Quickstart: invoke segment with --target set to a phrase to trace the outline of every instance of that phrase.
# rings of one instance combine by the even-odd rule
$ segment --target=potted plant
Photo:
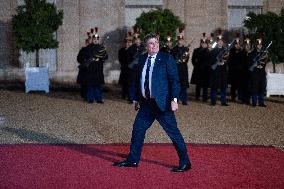
[[[268,44],[271,40],[273,43],[268,52],[268,54],[273,65],[273,73],[267,73],[267,96],[274,95],[284,95],[284,76],[283,72],[281,73],[276,73],[276,65],[284,62],[284,8],[282,8],[280,14],[278,15],[272,12],[268,12],[264,14],[256,14],[252,12],[249,13],[244,21],[244,25],[250,32],[253,36],[252,37],[255,42],[255,38],[256,39],[259,32],[264,33],[264,44]]]
[[[53,4],[46,2],[46,0],[25,0],[24,5],[18,6],[16,12],[18,13],[12,17],[12,25],[15,36],[16,42],[16,47],[28,53],[35,52],[36,58],[36,63],[35,67],[25,66],[26,80],[25,84],[27,93],[31,90],[43,90],[49,93],[49,88],[48,67],[40,67],[39,60],[39,49],[49,49],[58,47],[58,41],[54,38],[54,34],[62,23],[63,19],[63,11],[61,10],[57,11],[56,6]]]

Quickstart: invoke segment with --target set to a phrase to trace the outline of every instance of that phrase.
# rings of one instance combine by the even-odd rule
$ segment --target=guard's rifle
[[[272,44],[272,40],[265,49],[264,51],[259,51],[261,52],[257,54],[253,59],[253,63],[249,68],[250,71],[252,72],[254,69],[256,67],[261,64],[261,63],[260,59],[261,61],[265,55],[266,56],[268,52],[268,50]]]
[[[235,44],[235,40],[232,41],[232,42],[228,44],[228,46],[219,52],[216,58],[216,62],[210,67],[214,70],[216,69],[218,65],[224,65],[225,61],[224,59],[225,55],[228,56],[228,54],[234,45]],[[214,48],[218,48],[217,46]]]

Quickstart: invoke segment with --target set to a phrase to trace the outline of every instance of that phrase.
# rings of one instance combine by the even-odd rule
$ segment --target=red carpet
[[[28,145],[0,145],[0,189],[27,188],[49,188],[124,188],[129,188],[133,189],[144,188],[231,188],[284,188],[284,153],[281,151],[272,147],[252,146],[218,145],[192,145],[188,146],[189,152],[193,165],[191,170],[185,173],[172,173],[169,171],[171,167],[177,164],[178,159],[174,149],[170,144],[146,144],[144,147],[142,160],[138,168],[120,168],[111,166],[113,161],[124,159],[128,151],[129,145]]]

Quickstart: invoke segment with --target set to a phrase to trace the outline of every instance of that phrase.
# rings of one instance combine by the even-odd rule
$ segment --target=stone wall
[[[278,14],[280,13],[282,7],[284,7],[284,0],[264,0],[264,6],[263,8],[264,12],[265,12],[269,11],[274,12]]]
[[[191,43],[191,51],[199,45],[199,41],[203,32],[209,34],[218,28],[228,29],[228,7],[235,3],[240,3],[245,4],[254,1],[262,6],[263,12],[270,11],[279,13],[284,4],[284,0],[242,0],[238,1],[234,0],[202,0],[198,1],[194,0],[149,0],[145,1],[135,0],[71,0],[67,1],[59,0],[54,0],[58,9],[64,10],[64,20],[62,25],[57,32],[57,38],[59,41],[59,47],[56,51],[56,63],[50,71],[50,76],[52,83],[69,84],[74,86],[78,70],[77,67],[76,57],[79,50],[84,44],[86,37],[86,32],[92,27],[98,27],[101,38],[108,51],[109,57],[105,65],[105,78],[107,83],[116,83],[119,76],[119,63],[117,59],[118,49],[122,46],[122,42],[126,31],[139,15],[143,11],[147,11],[157,8],[167,8],[173,11],[177,15],[186,23],[185,36],[186,43]],[[1,39],[0,44],[0,81],[24,81],[24,63],[20,63],[20,53],[15,47],[11,25],[11,17],[15,13],[15,9],[22,0],[0,0],[0,35]],[[189,63],[190,75],[192,70],[191,62]]]

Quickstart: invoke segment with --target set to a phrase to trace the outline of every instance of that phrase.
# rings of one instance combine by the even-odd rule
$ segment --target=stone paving
[[[12,90],[0,89],[0,144],[44,143],[73,143],[84,144],[129,143],[130,141],[132,126],[136,113],[131,105],[126,101],[119,98],[119,89],[115,86],[111,86],[104,94],[104,104],[88,104],[81,99],[78,91],[52,91],[48,94],[41,92],[32,92],[26,95],[23,90]],[[188,106],[180,105],[176,114],[178,125],[186,141],[190,143],[213,144],[261,145],[270,146],[274,146],[283,150],[284,148],[284,97],[269,97],[266,103],[266,108],[248,106],[238,103],[230,103],[228,107],[217,105],[213,107],[208,104],[190,99]],[[171,142],[165,133],[156,121],[148,131],[144,142],[150,143],[166,143]]]

